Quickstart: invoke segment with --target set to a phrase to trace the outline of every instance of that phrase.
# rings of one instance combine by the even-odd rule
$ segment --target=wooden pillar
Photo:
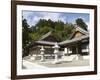
[[[78,52],[81,56],[82,52],[82,50],[81,45],[82,47],[81,42],[79,42],[78,45]]]
[[[82,50],[81,45],[82,47],[81,42],[78,42],[76,46],[76,52],[78,56],[78,60],[82,60],[83,58],[81,54],[82,54]]]
[[[89,50],[90,52],[89,47],[89,43],[88,46],[88,56],[89,54]]]
[[[79,54],[78,50],[78,46],[76,44],[76,54]]]
[[[67,50],[67,54],[69,54],[68,51],[68,47]]]
[[[75,54],[76,52],[76,45],[75,47],[76,44],[72,46],[72,54]]]

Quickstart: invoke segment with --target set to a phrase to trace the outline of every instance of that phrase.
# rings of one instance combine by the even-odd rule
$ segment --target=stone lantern
[[[40,50],[41,57],[41,61],[44,61],[44,54],[45,48],[44,50],[43,45]]]
[[[55,59],[53,63],[56,64],[58,61],[59,50],[60,46],[59,48],[57,41],[54,46],[53,45],[54,51]]]
[[[63,56],[67,55],[68,53],[68,49],[66,48],[64,48]]]

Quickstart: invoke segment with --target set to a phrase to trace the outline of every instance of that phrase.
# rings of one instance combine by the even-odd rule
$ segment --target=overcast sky
[[[75,24],[75,20],[78,18],[82,18],[87,25],[89,25],[89,20],[90,22],[89,17],[90,17],[89,14],[85,13],[71,13],[65,12],[67,13],[57,12],[45,12],[31,11],[22,11],[22,13],[23,19],[27,19],[27,21],[30,26],[34,25],[41,19],[47,19],[45,20],[51,19],[52,21],[56,21],[60,20],[64,22],[65,24],[66,22]]]

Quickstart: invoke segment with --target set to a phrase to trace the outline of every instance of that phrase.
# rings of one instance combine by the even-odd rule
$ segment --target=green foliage
[[[56,22],[55,23],[55,30],[62,31],[64,28],[64,23],[60,21]]]
[[[40,19],[36,25],[34,26],[41,28],[45,27],[46,26],[52,28],[56,27],[55,26],[55,24],[52,20],[48,19],[50,20]]]
[[[87,31],[87,26],[85,22],[80,18],[79,18],[77,19],[76,20],[76,24],[82,28],[83,29]]]
[[[29,35],[31,38],[31,42],[34,41],[38,40],[39,39],[41,35],[38,34],[40,33],[30,33]]]
[[[50,31],[52,30],[52,28],[45,26],[43,28],[39,28],[38,31],[39,34],[45,34]]]
[[[58,42],[62,41],[63,37],[62,39],[62,31],[57,31],[57,30],[53,32],[52,35],[56,40]]]
[[[23,35],[22,40],[23,44],[23,48],[25,48],[25,47],[28,43],[30,39],[29,34],[30,31],[29,26],[26,19],[25,18],[22,22],[22,30],[23,28],[22,37]]]
[[[31,31],[31,29],[30,29],[26,19],[25,19],[23,20],[22,21],[22,41],[23,45],[22,43],[23,52],[23,56],[27,56],[28,54],[29,48],[28,50],[27,46],[29,43],[31,39],[31,36],[30,38],[29,34]]]
[[[65,25],[64,23],[63,29],[59,32],[62,32],[58,35],[61,35],[61,41],[63,41],[69,39],[70,35],[72,34],[75,29],[73,25],[70,23],[66,23]]]
[[[50,20],[40,19],[38,22],[35,26],[33,26],[33,28],[31,27],[32,29],[35,29],[33,30],[35,33],[32,33],[31,37],[32,36],[32,39],[34,41],[34,40],[38,40],[40,36],[40,37],[47,33],[47,32],[52,31],[52,37],[56,39],[55,41],[61,42],[60,41],[62,41],[68,38],[66,36],[63,36],[66,33],[64,32],[64,23],[62,21],[57,21],[55,22],[49,19]],[[36,29],[36,27],[38,28]],[[39,37],[38,37],[39,34]],[[38,37],[38,38],[37,37]],[[65,37],[66,37],[66,38]]]
[[[22,25],[23,29],[28,29],[29,26],[26,19],[25,18],[22,22]]]

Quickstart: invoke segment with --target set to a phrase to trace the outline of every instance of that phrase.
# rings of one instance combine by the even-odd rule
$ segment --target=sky
[[[33,25],[33,26],[41,19],[47,19],[45,20],[51,19],[53,21],[58,21],[59,20],[64,22],[65,24],[66,22],[75,24],[75,20],[78,18],[82,18],[84,22],[85,22],[88,26],[90,21],[89,18],[90,17],[88,13],[72,13],[64,12],[66,13],[60,12],[46,12],[40,11],[42,12],[36,11],[24,11],[26,10],[22,11],[23,20],[24,19],[26,19],[28,24],[31,26]]]

